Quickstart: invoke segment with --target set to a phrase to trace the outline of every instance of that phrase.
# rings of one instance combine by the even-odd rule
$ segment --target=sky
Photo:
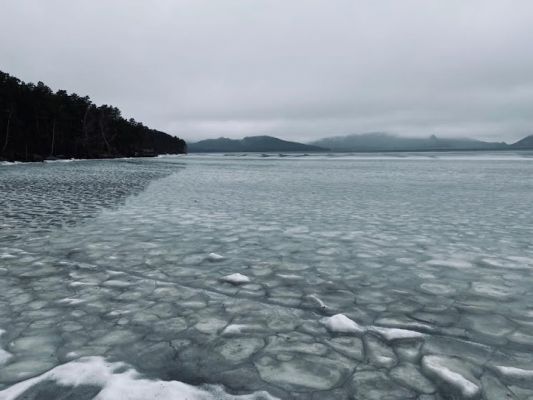
[[[121,109],[124,116],[191,141],[222,136],[236,138],[252,135],[272,135],[292,140],[307,141],[330,136],[378,131],[410,136],[468,137],[510,142],[533,133],[533,0],[190,0],[93,0],[89,1],[55,0],[0,0],[0,69],[28,82],[42,81],[55,90],[62,89],[91,97],[96,104],[111,104]]]

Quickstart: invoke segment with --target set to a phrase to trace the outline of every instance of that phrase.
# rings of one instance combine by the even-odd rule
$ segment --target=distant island
[[[187,149],[185,141],[160,131],[151,129],[132,119],[123,118],[119,109],[108,105],[95,106],[87,96],[81,97],[75,93],[69,94],[64,90],[53,91],[42,82],[36,84],[26,83],[6,73],[0,71],[0,160],[9,161],[41,161],[46,159],[69,158],[106,158],[148,156],[185,153]]]
[[[194,143],[189,143],[188,152],[277,152],[314,152],[327,151],[328,149],[314,145],[303,144],[297,142],[287,141],[270,136],[251,136],[238,140],[226,138],[210,139],[204,140]]]
[[[379,132],[357,134],[325,138],[312,142],[313,145],[329,148],[332,152],[375,152],[398,151],[456,151],[479,150],[501,150],[524,149],[533,149],[533,135],[527,137],[513,144],[508,144],[504,142],[487,142],[473,139],[463,138],[440,138],[434,135],[425,138],[405,137]]]
[[[489,150],[518,150],[533,149],[533,134],[513,144],[508,144],[504,142],[487,142],[473,139],[453,138],[439,138],[434,135],[423,138],[403,137],[386,133],[376,132],[324,138],[310,143],[302,143],[286,141],[272,136],[251,136],[240,139],[221,138],[204,140],[194,143],[189,143],[188,148],[190,153],[214,152],[222,152],[226,153],[237,152],[383,152],[406,151],[466,151]]]

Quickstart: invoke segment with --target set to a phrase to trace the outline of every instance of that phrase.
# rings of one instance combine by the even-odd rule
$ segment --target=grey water
[[[487,399],[533,399],[533,152],[478,152],[363,155],[214,155],[0,165],[0,399],[230,399]]]

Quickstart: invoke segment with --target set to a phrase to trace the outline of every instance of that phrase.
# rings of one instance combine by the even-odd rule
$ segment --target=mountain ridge
[[[248,136],[241,139],[233,139],[222,137],[214,139],[208,139],[193,143],[188,143],[188,150],[190,153],[209,152],[290,152],[294,151],[301,152],[313,152],[328,151],[329,149],[313,145],[290,141],[288,141],[274,137],[265,135],[258,136]]]
[[[529,135],[518,141],[510,145],[509,146],[514,149],[533,149],[533,135]]]
[[[319,146],[327,147],[336,152],[361,152],[384,151],[432,151],[455,150],[502,150],[510,146],[504,142],[487,142],[479,140],[466,138],[440,138],[434,135],[418,138],[393,135],[385,132],[372,132],[368,133],[329,137],[317,140],[309,143]]]
[[[214,139],[207,139],[188,145],[189,152],[288,152],[292,151],[335,152],[383,152],[406,151],[466,151],[489,150],[522,150],[533,149],[533,134],[510,144],[503,142],[490,142],[467,138],[441,138],[434,135],[419,138],[399,136],[384,132],[370,132],[368,133],[328,137],[305,143],[293,142],[266,135],[256,136],[248,136],[241,139],[233,139],[222,137]]]

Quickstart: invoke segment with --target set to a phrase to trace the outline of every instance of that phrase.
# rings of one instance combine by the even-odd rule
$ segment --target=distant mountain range
[[[327,149],[317,146],[282,140],[271,136],[253,136],[251,137],[246,137],[240,140],[226,138],[210,139],[188,144],[188,150],[190,153],[197,152],[308,152],[327,151]]]
[[[503,142],[487,142],[470,139],[444,138],[439,138],[434,135],[424,138],[417,138],[396,136],[386,133],[378,133],[368,133],[326,138],[313,142],[314,145],[324,147],[336,152],[364,152],[387,151],[432,151],[455,150],[491,150],[508,149],[510,146]]]
[[[190,153],[199,152],[318,152],[322,151],[341,152],[377,152],[400,151],[453,151],[476,150],[506,150],[533,149],[533,134],[513,144],[508,144],[504,142],[487,142],[473,139],[449,138],[439,138],[434,135],[424,138],[403,137],[381,132],[358,134],[325,138],[306,144],[282,140],[271,136],[256,136],[246,137],[240,140],[222,138],[205,140],[195,143],[189,143],[188,148]]]
[[[511,148],[514,149],[533,149],[533,135],[530,135],[508,146]]]

